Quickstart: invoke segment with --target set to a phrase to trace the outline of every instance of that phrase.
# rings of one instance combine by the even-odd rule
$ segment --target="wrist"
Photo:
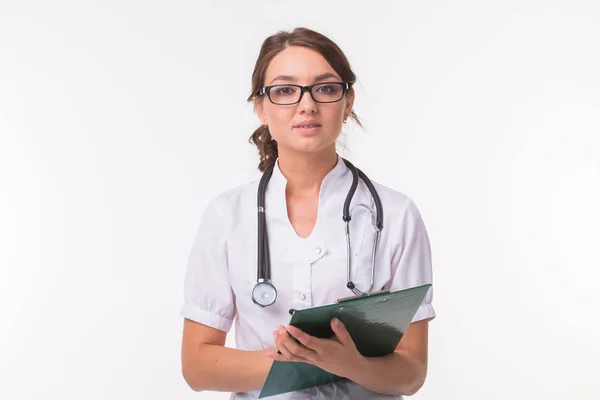
[[[254,389],[261,388],[265,382],[271,367],[274,361],[266,355],[268,354],[266,353],[273,352],[273,349],[263,349],[261,350],[257,350],[256,353],[257,357],[254,365],[256,373],[255,379]],[[275,348],[275,353],[277,350]]]
[[[361,376],[364,376],[364,372],[369,369],[370,361],[367,357],[365,357],[359,353],[357,358],[355,362],[349,363],[348,367],[349,369],[345,377],[346,378],[354,382],[358,383]]]

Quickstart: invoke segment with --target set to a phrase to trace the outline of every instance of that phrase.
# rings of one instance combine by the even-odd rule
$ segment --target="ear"
[[[346,104],[344,112],[344,115],[349,117],[352,111],[355,98],[355,92],[354,90],[350,90],[345,97],[346,99]]]
[[[254,102],[254,109],[261,123],[261,124],[265,125],[267,120],[266,114],[264,111],[264,106],[262,102],[262,101],[255,99]]]

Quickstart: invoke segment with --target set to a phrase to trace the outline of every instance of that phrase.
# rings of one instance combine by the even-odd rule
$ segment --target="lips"
[[[293,127],[293,130],[303,135],[313,135],[319,133],[322,127],[318,124],[300,124]]]
[[[321,126],[317,124],[312,124],[310,125],[297,125],[294,127],[299,128],[313,128]]]
[[[294,128],[313,128],[320,127],[321,125],[312,120],[308,120],[306,121],[302,121],[294,125]]]

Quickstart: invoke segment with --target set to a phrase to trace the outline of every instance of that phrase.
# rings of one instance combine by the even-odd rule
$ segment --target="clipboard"
[[[356,345],[358,351],[365,357],[379,357],[393,352],[403,336],[432,284],[420,286],[393,292],[379,292],[366,296],[351,297],[339,300],[333,304],[302,309],[294,312],[289,324],[313,336],[321,338],[329,338],[333,336],[330,324],[331,319],[335,317],[342,321]],[[300,362],[284,362],[274,361],[259,396],[261,398],[331,383],[344,379],[312,365]]]

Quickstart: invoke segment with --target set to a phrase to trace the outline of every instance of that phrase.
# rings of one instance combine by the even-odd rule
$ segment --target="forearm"
[[[356,368],[348,378],[360,385],[374,392],[393,395],[405,395],[410,396],[417,392],[424,383],[426,374],[426,365],[405,353],[397,351],[382,357],[364,358],[363,363]]]
[[[257,389],[263,386],[273,361],[265,355],[268,350],[252,351],[245,351],[217,345],[210,345],[206,344],[199,349],[196,356],[188,361],[184,368],[184,377],[189,386],[196,391],[206,390],[232,392],[244,392]]]

